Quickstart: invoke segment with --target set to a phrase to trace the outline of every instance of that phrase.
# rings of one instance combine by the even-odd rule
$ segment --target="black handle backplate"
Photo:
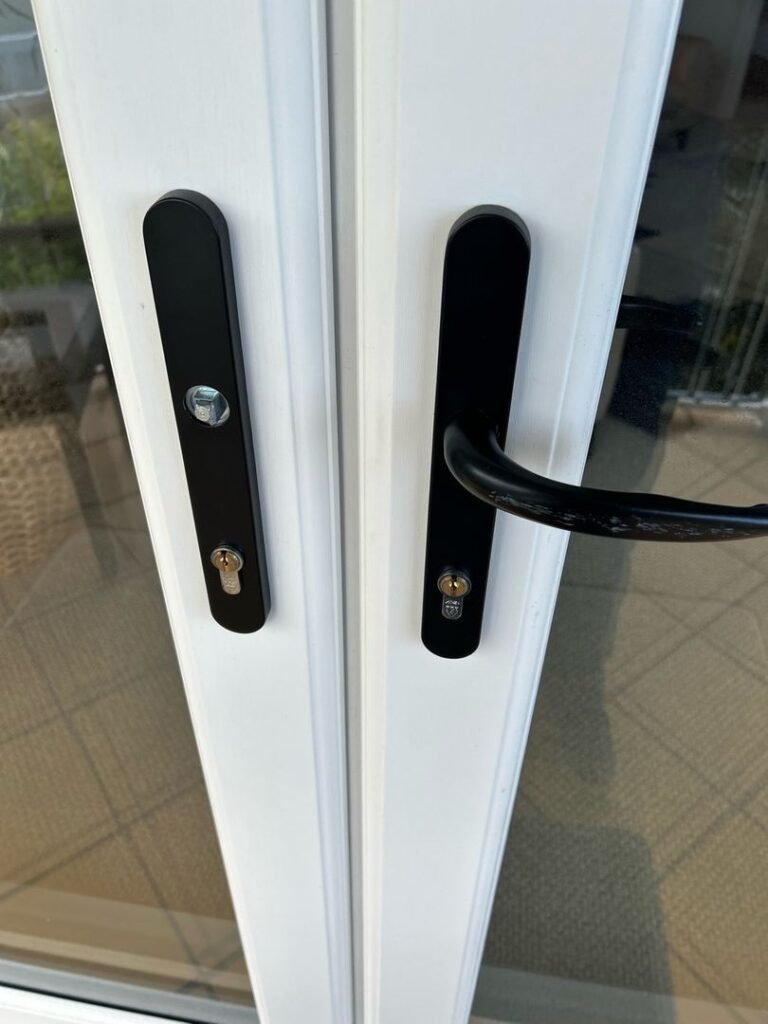
[[[509,415],[530,260],[530,243],[527,228],[513,213],[501,207],[483,206],[470,210],[457,221],[450,234],[445,254],[433,436],[426,559],[422,619],[422,640],[429,650],[448,659],[471,655],[479,643],[496,510],[477,500],[454,479],[443,457],[443,436],[450,423],[469,412],[479,410],[493,426],[503,446]],[[457,572],[470,579],[472,588],[462,602],[460,618],[446,618],[438,581],[444,573]]]
[[[196,192],[178,190],[165,195],[150,208],[144,219],[144,239],[161,337],[211,612],[215,620],[227,629],[242,633],[256,632],[264,623],[269,610],[269,593],[258,494],[228,231],[225,219],[213,202]],[[215,427],[195,417],[189,409],[187,395],[201,386],[216,390],[228,403],[228,415]],[[235,549],[243,558],[239,593],[226,593],[219,570],[211,563],[212,551],[223,546]]]

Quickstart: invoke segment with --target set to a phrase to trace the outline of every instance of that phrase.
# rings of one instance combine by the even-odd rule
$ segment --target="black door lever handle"
[[[653,494],[608,491],[558,482],[529,471],[504,454],[494,430],[482,415],[470,415],[449,424],[444,433],[443,448],[446,463],[457,482],[475,497],[499,510],[566,531],[633,540],[692,542],[733,540],[768,535],[768,503],[745,508],[702,503]]]
[[[476,649],[480,639],[496,509],[564,530],[631,540],[680,541],[728,540],[768,535],[768,505],[740,508],[702,504],[664,496],[603,491],[560,483],[535,474],[509,459],[503,452],[514,381],[530,263],[530,236],[524,223],[511,211],[493,205],[468,210],[455,224],[448,237],[445,254],[433,431],[422,614],[422,642],[432,652],[446,658],[464,658]],[[622,296],[616,327],[664,337],[679,345],[696,339],[702,331],[702,309],[665,303],[641,296]]]

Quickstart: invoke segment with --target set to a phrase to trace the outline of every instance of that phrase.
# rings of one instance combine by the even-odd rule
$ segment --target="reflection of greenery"
[[[0,288],[6,289],[88,278],[88,272],[60,143],[52,112],[29,118],[14,118],[0,127]]]

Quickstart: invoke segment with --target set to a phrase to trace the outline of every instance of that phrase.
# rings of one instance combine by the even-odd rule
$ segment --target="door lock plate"
[[[445,658],[460,658],[471,654],[479,644],[496,511],[467,492],[453,477],[444,458],[443,439],[447,425],[469,410],[481,410],[503,445],[508,421],[530,259],[528,230],[516,215],[502,207],[482,206],[469,211],[456,222],[449,236],[445,255],[433,435],[426,560],[423,590],[422,641],[430,651]],[[449,592],[460,578],[472,585],[461,593]]]
[[[269,595],[249,413],[228,231],[224,216],[208,198],[195,192],[177,191],[166,194],[151,207],[144,218],[144,238],[159,327],[210,608],[214,619],[229,630],[244,633],[254,632],[263,626],[269,610]]]

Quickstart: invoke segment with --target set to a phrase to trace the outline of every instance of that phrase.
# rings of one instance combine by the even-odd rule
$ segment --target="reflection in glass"
[[[0,3],[0,668],[0,980],[13,980],[21,962],[145,987],[141,1008],[155,1009],[151,988],[252,1006],[252,999],[115,390],[28,2]],[[45,989],[49,976],[40,970],[30,983]]]
[[[698,545],[642,544],[573,536],[569,548],[519,792],[489,930],[474,1009],[478,1016],[517,1023],[763,1021],[768,1000],[768,541]],[[616,332],[584,481],[600,488],[653,491],[715,502],[745,505],[768,501],[768,12],[762,2],[687,0],[624,292],[675,304],[689,314],[690,330],[674,332],[651,320],[642,330]]]

